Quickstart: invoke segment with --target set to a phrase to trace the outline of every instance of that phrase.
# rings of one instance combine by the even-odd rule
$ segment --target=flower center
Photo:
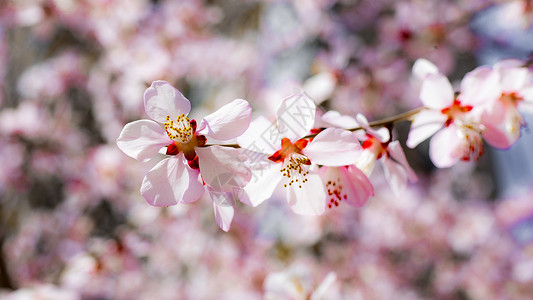
[[[341,183],[341,180],[338,176],[337,178],[333,180],[329,180],[326,184],[326,188],[328,195],[329,199],[328,208],[330,208],[337,207],[339,204],[343,199],[347,199],[347,195],[342,193],[342,189],[343,187]]]
[[[461,160],[466,161],[473,160],[477,162],[484,152],[484,148],[481,133],[481,129],[472,125],[464,124],[458,127],[459,131],[458,132],[459,135],[463,144],[461,156]]]
[[[164,124],[165,129],[169,138],[174,142],[167,146],[167,155],[176,155],[181,152],[188,161],[189,166],[194,169],[199,169],[198,157],[195,151],[196,147],[204,146],[206,142],[206,137],[202,135],[196,135],[196,129],[197,125],[196,120],[190,120],[182,113],[175,121],[171,120],[169,115],[167,115],[166,120],[167,120]]]
[[[267,159],[277,163],[282,163],[282,167],[280,171],[284,177],[286,177],[287,181],[284,185],[284,187],[290,186],[294,184],[301,188],[301,184],[307,182],[307,178],[305,178],[309,173],[308,169],[312,162],[301,151],[307,146],[308,140],[301,139],[292,144],[288,137],[281,140],[281,149],[277,151]]]
[[[447,115],[448,119],[446,120],[445,125],[447,127],[453,123],[455,119],[468,112],[472,110],[474,106],[468,105],[461,105],[461,103],[459,100],[455,99],[453,103],[450,107],[445,108],[441,110],[441,113]]]

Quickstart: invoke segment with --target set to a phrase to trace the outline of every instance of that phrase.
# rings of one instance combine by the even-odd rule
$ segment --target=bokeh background
[[[145,117],[141,95],[153,80],[171,81],[193,104],[193,116],[202,116],[236,98],[248,99],[257,115],[270,115],[294,87],[303,86],[324,111],[333,109],[347,115],[364,114],[373,121],[421,106],[410,70],[415,59],[423,57],[432,61],[455,83],[477,66],[512,57],[527,60],[533,50],[533,5],[532,1],[448,0],[90,0],[2,0],[0,10],[0,299],[263,299],[288,290],[304,299],[312,294],[328,299],[533,299],[533,140],[527,127],[517,144],[507,151],[489,149],[479,162],[462,163],[449,169],[435,169],[428,158],[426,143],[406,153],[420,180],[401,197],[395,197],[385,183],[379,167],[371,178],[377,193],[362,209],[341,205],[319,217],[300,217],[289,211],[281,194],[255,208],[238,205],[231,230],[226,234],[217,227],[208,197],[193,204],[162,208],[150,207],[138,192],[143,176],[157,161],[142,164],[121,153],[114,143],[125,123]],[[394,132],[403,143],[410,125],[400,122]],[[335,278],[318,288],[322,280]]]

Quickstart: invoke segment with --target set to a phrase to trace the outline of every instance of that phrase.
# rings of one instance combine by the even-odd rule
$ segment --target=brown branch
[[[372,127],[381,127],[389,125],[392,125],[397,122],[412,119],[410,118],[426,108],[424,107],[420,107],[388,118],[380,120],[375,121],[368,123]],[[202,147],[216,146],[215,145],[219,146],[235,148],[242,148],[237,144],[209,144]],[[315,137],[319,133],[315,133],[303,137],[302,139],[307,139]],[[347,129],[347,130],[352,132],[365,129],[362,127],[355,127],[357,128]],[[326,128],[321,128],[319,129],[323,130]]]

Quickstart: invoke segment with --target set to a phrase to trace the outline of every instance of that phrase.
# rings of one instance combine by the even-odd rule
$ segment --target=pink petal
[[[299,139],[307,135],[314,125],[316,106],[314,102],[303,92],[284,99],[277,112],[277,126],[280,134],[294,142]]]
[[[166,122],[166,117],[168,114],[173,121],[181,114],[187,115],[190,111],[191,108],[189,100],[184,97],[181,93],[166,81],[154,81],[150,87],[144,92],[144,102],[146,113],[154,120],[160,123]]]
[[[444,126],[445,121],[446,123],[447,116],[443,114],[437,110],[423,110],[414,116],[406,144],[409,148],[413,148],[431,136]]]
[[[324,185],[320,177],[317,173],[311,173],[306,176],[308,181],[300,188],[296,185],[287,186],[287,200],[293,212],[303,215],[320,215],[324,213],[326,205],[326,194],[324,189]]]
[[[507,105],[502,105],[498,100],[498,103],[493,111],[493,114],[486,113],[482,115],[482,124],[486,127],[482,134],[483,139],[492,146],[499,149],[506,149],[510,147],[520,138],[521,132],[520,123],[516,125],[516,122],[523,122],[523,118],[518,111],[516,107]]]
[[[458,162],[462,154],[463,147],[462,143],[461,138],[458,134],[458,130],[453,124],[438,132],[434,135],[430,142],[430,148],[429,150],[430,158],[436,167],[441,168],[445,168],[450,167]]]
[[[321,132],[303,149],[303,153],[314,163],[327,166],[341,166],[353,164],[358,158],[362,150],[358,140],[352,132],[337,128],[328,128]]]
[[[488,103],[497,100],[501,94],[501,90],[499,82],[499,76],[497,72],[488,67],[479,67],[466,74],[461,82],[461,93],[459,97],[462,104],[473,105],[473,106]]]
[[[138,160],[145,162],[149,160],[156,155],[161,148],[171,143],[171,141],[164,129],[161,125],[151,120],[138,120],[125,125],[117,140],[117,147],[127,155]]]
[[[199,128],[199,133],[220,141],[232,139],[237,137],[244,133],[249,127],[251,119],[252,109],[246,100],[241,99],[237,99],[232,102],[225,105],[213,113],[205,117],[201,122]]]
[[[454,98],[454,91],[452,86],[448,79],[444,75],[440,74],[431,74],[427,75],[422,84],[420,92],[420,98],[423,104],[427,107],[433,109],[442,109],[451,106],[453,102]]]
[[[141,193],[148,203],[154,206],[165,206],[174,205],[178,203],[189,203],[198,200],[202,195],[204,191],[204,186],[198,181],[198,170],[191,169],[186,163],[183,154],[178,154],[177,156],[164,159],[152,168],[145,177],[142,183],[141,189]]]
[[[420,58],[422,59],[417,59],[414,64],[412,70],[413,70],[413,74],[417,79],[422,80],[428,75],[440,73],[437,67],[431,62],[426,59]]]
[[[200,172],[205,184],[217,191],[227,192],[231,192],[237,189],[243,188],[250,180],[252,175],[247,163],[247,157],[238,149],[228,147],[216,146],[211,146],[207,147],[195,148],[199,160]]]
[[[280,134],[275,123],[262,116],[260,116],[251,122],[249,127],[243,135],[236,138],[240,146],[248,150],[261,153],[272,154],[280,148],[282,136]]]
[[[407,175],[406,169],[402,166],[389,158],[385,157],[382,162],[384,169],[385,177],[395,196],[400,197],[406,189],[408,180]]]
[[[320,173],[324,182],[332,181],[337,183],[337,179],[340,179],[342,187],[341,191],[342,197],[346,194],[346,198],[342,200],[353,206],[363,206],[371,195],[374,196],[374,189],[367,176],[355,166],[353,165],[346,167],[323,167],[320,169]]]
[[[371,135],[378,139],[380,142],[384,143],[390,140],[390,133],[388,129],[384,128],[383,127],[375,131],[372,127],[371,128],[367,119],[364,115],[360,114],[359,113],[356,117],[357,122],[359,123],[361,127],[365,129],[366,133]],[[364,138],[362,139],[366,139],[366,135],[362,137]]]
[[[339,112],[335,111],[328,111],[323,115],[321,116],[321,120],[336,127],[347,129],[351,129],[354,128],[359,127],[359,125],[357,121],[353,118],[349,116],[345,115],[341,115]]]
[[[410,182],[415,182],[419,179],[418,178],[416,174],[412,169],[409,164],[407,160],[403,150],[399,142],[400,141],[394,141],[389,144],[387,148],[392,158],[402,166],[407,172],[408,178]]]
[[[222,203],[214,200],[213,205],[215,217],[216,222],[223,231],[228,232],[231,226],[232,221],[234,214],[234,209],[233,205],[230,205],[226,203]],[[217,196],[224,197],[233,197],[230,195],[219,195]],[[232,194],[230,193],[223,193],[226,194]]]
[[[499,69],[500,78],[500,82],[502,91],[507,93],[518,92],[528,83],[529,79],[529,72],[527,68],[519,67],[504,67]]]
[[[247,205],[255,207],[271,197],[274,191],[283,178],[280,172],[281,164],[265,162],[264,164],[258,164],[252,167],[252,178],[248,184],[244,188],[245,193],[240,200]]]
[[[490,145],[495,148],[502,149],[508,149],[519,139],[520,135],[520,131],[516,132],[511,132],[507,131],[505,127],[505,123],[500,123],[496,124],[491,124],[485,125],[486,129],[482,134],[483,139]]]

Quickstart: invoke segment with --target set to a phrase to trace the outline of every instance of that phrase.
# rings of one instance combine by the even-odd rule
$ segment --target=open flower
[[[486,129],[483,133],[483,137],[491,146],[502,149],[508,148],[517,141],[521,133],[521,128],[526,125],[525,121],[518,109],[533,113],[533,85],[530,80],[531,75],[528,69],[523,66],[523,62],[516,60],[505,60],[498,63],[493,67],[494,71],[499,77],[499,85],[501,93],[487,108],[483,114],[481,120]]]
[[[251,177],[250,171],[242,162],[239,150],[233,148],[218,146],[206,146],[207,137],[222,141],[235,138],[247,130],[251,117],[251,109],[246,100],[237,99],[204,118],[198,125],[195,119],[191,120],[187,117],[191,107],[190,102],[177,90],[166,81],[154,81],[144,94],[145,111],[152,120],[140,120],[129,123],[125,126],[117,140],[118,147],[127,155],[141,161],[148,161],[164,147],[168,156],[153,167],[144,178],[141,189],[141,193],[148,203],[155,206],[166,206],[181,203],[188,203],[198,200],[204,192],[204,186],[200,180],[199,174],[206,186],[220,192],[230,192],[236,188],[244,187]]]
[[[339,167],[324,166],[319,170],[327,193],[328,200],[327,207],[331,209],[338,206],[341,202],[345,202],[352,206],[360,207],[364,205],[370,196],[374,196],[374,189],[366,174],[363,172],[353,164]],[[328,111],[320,117],[320,124],[331,125],[346,129],[352,129],[360,126],[358,122],[353,118],[346,115],[342,115],[336,111]],[[362,153],[363,149],[357,144],[359,158]]]
[[[498,77],[491,69],[484,67],[480,67],[467,74],[461,82],[461,93],[456,97],[450,81],[429,62],[425,60],[418,60],[413,68],[417,76],[423,80],[420,92],[420,99],[426,108],[414,116],[408,138],[406,143],[408,147],[413,148],[426,139],[435,134],[430,143],[430,157],[435,166],[442,168],[449,167],[461,160],[466,161],[473,159],[477,160],[483,153],[482,133],[484,128],[480,121],[480,117],[485,105],[497,97],[499,93],[498,82]]]
[[[374,168],[376,161],[380,160],[383,166],[386,179],[395,195],[400,196],[407,186],[408,181],[415,182],[419,179],[409,165],[399,141],[391,141],[390,133],[388,129],[382,128],[375,130],[371,128],[366,118],[362,114],[357,114],[357,122],[365,129],[366,133],[362,138],[363,142],[362,146],[363,152],[355,165],[369,177]]]
[[[316,215],[321,214],[325,211],[326,203],[326,193],[319,174],[317,165],[330,166],[343,166],[353,164],[357,158],[358,142],[353,134],[344,130],[336,128],[329,128],[317,134],[311,142],[304,138],[312,128],[314,123],[316,106],[312,100],[303,93],[299,93],[285,99],[278,110],[276,123],[272,124],[265,117],[260,117],[252,122],[248,131],[238,139],[240,145],[250,151],[263,153],[260,162],[251,167],[255,178],[244,188],[245,194],[242,199],[247,204],[255,206],[270,198],[275,189],[280,186],[286,189],[287,200],[291,208],[295,213],[307,215]]]

